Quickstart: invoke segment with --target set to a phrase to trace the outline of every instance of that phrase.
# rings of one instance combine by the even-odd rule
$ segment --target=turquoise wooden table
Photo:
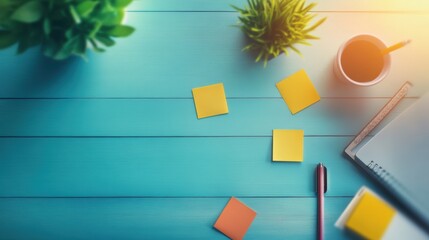
[[[127,23],[138,28],[134,36],[119,41],[118,45],[103,54],[90,54],[88,63],[78,59],[56,62],[42,58],[36,49],[16,58],[13,48],[0,53],[0,239],[227,239],[211,227],[230,197],[234,195],[258,213],[245,239],[314,239],[316,234],[316,201],[314,189],[314,167],[319,162],[325,162],[329,172],[329,188],[326,201],[326,239],[343,239],[349,236],[335,228],[333,224],[358,189],[363,185],[382,191],[342,155],[343,148],[368,120],[372,117],[406,80],[411,80],[415,86],[393,115],[411,103],[429,89],[427,74],[429,5],[426,1],[322,0],[316,8],[318,15],[329,19],[314,33],[322,38],[313,42],[313,46],[300,48],[304,56],[282,56],[271,61],[265,69],[247,54],[241,52],[245,38],[238,28],[232,27],[237,21],[237,15],[228,4],[244,5],[244,0],[143,0],[134,2],[128,10]],[[350,37],[362,33],[375,34],[388,44],[411,38],[412,44],[393,54],[392,71],[384,82],[369,88],[358,88],[336,80],[332,71],[333,60],[339,46]],[[322,98],[320,102],[298,114],[292,116],[275,87],[275,83],[302,68],[306,69]],[[271,161],[272,129],[303,129],[305,133],[304,163],[275,163]],[[224,82],[230,114],[201,120],[196,118],[191,88]]]

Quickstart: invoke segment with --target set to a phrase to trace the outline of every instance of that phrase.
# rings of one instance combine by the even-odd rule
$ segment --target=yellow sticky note
[[[353,210],[345,225],[347,228],[357,233],[367,239],[381,239],[385,231],[393,218],[395,214],[395,210],[381,199],[369,192],[365,192]]]
[[[228,113],[228,108],[225,94],[224,87],[222,83],[206,86],[192,89],[193,96],[196,110],[198,119]]]
[[[282,161],[301,162],[303,161],[304,139],[304,130],[281,130],[275,129],[277,130],[273,130],[273,144],[272,161]]]
[[[317,92],[317,91],[306,73],[303,69],[294,74],[279,82],[276,85],[281,95],[288,106],[293,115],[294,114],[319,101],[320,97]]]

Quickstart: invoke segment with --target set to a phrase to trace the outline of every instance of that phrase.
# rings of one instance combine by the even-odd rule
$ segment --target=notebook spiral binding
[[[373,161],[369,161],[371,162],[367,164],[367,167],[379,178],[389,185],[397,185],[400,184],[396,181],[395,180],[393,176],[381,166]]]

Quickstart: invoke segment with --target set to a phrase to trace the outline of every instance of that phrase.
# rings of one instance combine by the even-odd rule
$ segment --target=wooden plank
[[[383,0],[344,0],[340,1],[336,0],[325,0],[321,1],[311,0],[305,2],[310,3],[314,2],[318,4],[314,11],[381,11],[394,12],[401,11],[399,12],[408,11],[427,12],[429,9],[429,3],[424,0],[409,0],[405,1],[401,0],[391,0],[387,1]],[[214,1],[210,0],[189,0],[185,1],[167,0],[135,0],[128,10],[133,11],[232,11],[230,4],[242,7],[246,4],[246,0],[218,0]]]
[[[323,162],[329,170],[329,187],[328,196],[352,196],[363,185],[372,185],[360,169],[342,155],[342,151],[351,138],[345,137],[305,137],[304,163],[272,163],[271,158],[272,137],[228,138],[212,138],[207,138],[4,138],[0,139],[0,197],[6,197],[111,196],[283,196],[315,196],[314,187],[314,170],[317,163]]]
[[[25,99],[0,100],[0,136],[271,136],[272,130],[276,128],[294,129],[304,129],[306,135],[355,135],[381,108],[389,99],[324,99],[299,113],[292,115],[284,101],[280,97],[271,99],[228,99],[229,114],[198,120],[196,116],[194,104],[192,99],[53,99],[47,100]],[[392,116],[400,112],[407,106],[411,104],[416,99],[406,99],[395,112]]]
[[[16,58],[13,48],[0,53],[0,67],[1,77],[0,98],[34,98],[129,97],[191,97],[191,88],[219,82],[224,82],[229,97],[279,97],[275,83],[302,68],[306,69],[322,97],[390,97],[407,80],[411,80],[417,86],[411,91],[411,96],[420,96],[429,89],[426,70],[426,59],[429,54],[427,43],[429,39],[429,33],[424,30],[429,19],[429,15],[418,14],[332,13],[321,13],[320,17],[328,17],[327,22],[313,33],[322,39],[313,42],[313,47],[301,46],[304,58],[292,53],[289,57],[283,56],[269,62],[267,69],[255,63],[250,55],[241,51],[245,43],[245,38],[238,28],[232,27],[237,21],[237,14],[229,12],[131,12],[128,17],[128,23],[134,25],[137,29],[136,33],[130,38],[118,40],[118,45],[103,54],[89,56],[89,62],[73,59],[63,62],[53,62],[42,57],[36,49]],[[389,45],[405,39],[413,39],[412,44],[392,54],[392,71],[385,81],[371,88],[354,87],[350,84],[341,82],[334,77],[332,69],[333,60],[340,45],[355,34],[370,33],[378,36]]]
[[[229,198],[188,198],[158,199],[111,198],[34,199],[0,199],[0,239],[105,239],[227,239],[224,235],[215,230],[212,226],[227,202]],[[316,239],[316,198],[246,198],[241,200],[250,207],[254,209],[258,214],[246,235],[246,239]],[[335,228],[334,223],[351,199],[347,198],[327,198],[325,204],[325,239],[349,239],[349,235]]]

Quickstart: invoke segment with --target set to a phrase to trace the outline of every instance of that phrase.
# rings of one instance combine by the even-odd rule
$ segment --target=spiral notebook
[[[429,226],[429,94],[426,94],[405,110],[400,115],[390,122],[372,138],[365,143],[357,150],[353,159],[369,173],[372,175],[397,197],[405,205],[426,225]]]

